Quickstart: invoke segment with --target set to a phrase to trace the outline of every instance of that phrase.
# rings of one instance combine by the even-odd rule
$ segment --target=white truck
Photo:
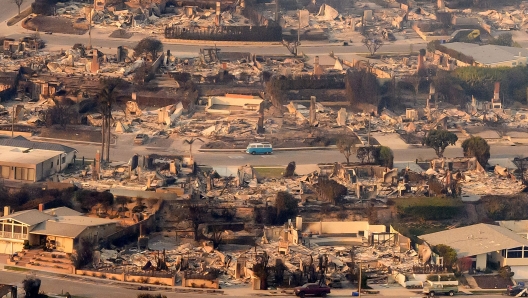
[[[436,295],[444,294],[445,295],[454,296],[457,292],[458,294],[458,286],[448,285],[436,284],[432,283],[429,285],[424,286],[423,291],[422,293],[428,296],[433,297]]]

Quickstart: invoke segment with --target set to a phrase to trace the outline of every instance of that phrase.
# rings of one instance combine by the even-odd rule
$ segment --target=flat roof
[[[500,63],[519,59],[519,54],[523,57],[528,57],[528,50],[523,48],[493,45],[480,45],[471,43],[455,42],[453,43],[449,43],[441,44],[445,47],[456,51],[468,56],[472,57],[478,63],[487,65]]]
[[[418,237],[424,240],[432,246],[442,244],[447,245],[456,250],[459,258],[463,257],[483,254],[495,251],[523,246],[528,246],[528,239],[527,239],[504,227],[493,225],[480,223],[474,225],[447,230],[420,236]]]
[[[32,234],[63,237],[71,238],[75,238],[83,232],[87,227],[80,225],[68,224],[52,221],[45,221],[38,224],[35,228],[30,231],[31,235]]]
[[[7,163],[15,165],[24,165],[31,164],[33,165],[41,163],[52,158],[54,158],[64,153],[65,152],[59,151],[48,150],[40,149],[34,149],[26,147],[18,147],[4,146],[0,145],[0,162]]]
[[[57,216],[57,221],[61,223],[66,223],[70,224],[86,226],[86,227],[91,226],[95,226],[109,224],[116,224],[119,222],[115,220],[96,217],[80,216]]]

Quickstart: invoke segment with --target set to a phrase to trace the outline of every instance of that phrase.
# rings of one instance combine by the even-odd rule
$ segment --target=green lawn
[[[21,271],[25,272],[26,271],[30,271],[30,269],[20,267],[8,266],[4,266],[5,271],[6,270],[17,271]]]
[[[458,216],[463,210],[463,202],[458,198],[427,197],[413,197],[411,198],[399,198],[394,200],[396,207],[401,218],[429,220],[435,220],[452,219]]]
[[[256,167],[254,166],[253,168],[256,172],[259,177],[266,178],[278,178],[282,177],[284,170],[285,172],[285,167]]]

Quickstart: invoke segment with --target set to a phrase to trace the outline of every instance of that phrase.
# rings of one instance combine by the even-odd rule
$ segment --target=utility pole
[[[369,113],[368,129],[368,146],[370,146],[370,142],[371,126],[371,113]]]
[[[300,44],[300,38],[301,22],[301,10],[298,10],[299,20],[298,26],[297,39],[298,44]]]
[[[90,9],[89,20],[89,49],[93,48],[92,47],[91,35],[92,19],[92,11],[94,10]]]
[[[12,110],[12,139],[14,136],[14,130],[15,114],[15,105],[13,105]]]
[[[275,0],[275,21],[278,25],[279,21],[279,0]]]
[[[362,275],[362,263],[360,262],[358,262],[359,266],[359,272],[358,289],[358,297],[361,297],[361,291]]]

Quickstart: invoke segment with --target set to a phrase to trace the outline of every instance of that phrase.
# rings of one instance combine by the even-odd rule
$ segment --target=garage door
[[[0,254],[12,254],[14,250],[14,252],[19,252],[23,250],[23,243],[13,243],[5,241],[0,241]]]
[[[514,274],[513,278],[516,280],[528,280],[528,266],[511,266],[512,272],[514,272]]]

